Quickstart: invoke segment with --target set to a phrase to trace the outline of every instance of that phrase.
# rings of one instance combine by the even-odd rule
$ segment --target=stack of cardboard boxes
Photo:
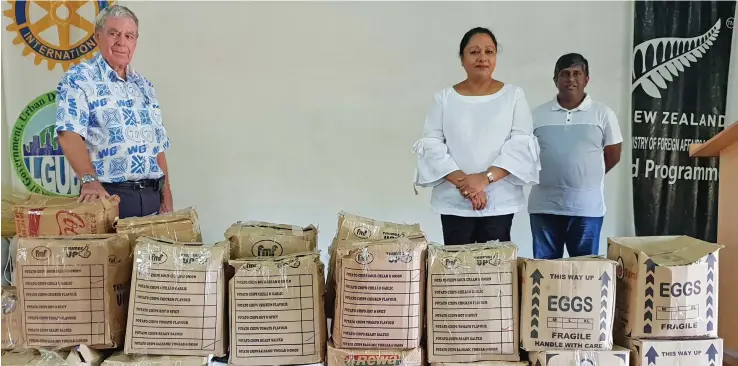
[[[608,258],[618,262],[617,283],[617,303],[615,335],[617,341],[632,350],[633,366],[663,365],[718,366],[723,364],[723,341],[717,337],[718,293],[718,253],[722,246],[684,236],[608,238]]]
[[[576,365],[629,366],[629,350],[613,345],[613,321],[615,306],[615,284],[616,262],[604,258],[592,256],[554,260],[538,260],[524,259],[520,261],[520,275],[522,296],[521,313],[521,345],[527,352],[532,366]]]
[[[441,365],[453,362],[510,361],[504,365],[516,365],[520,359],[518,348],[519,340],[517,254],[518,248],[511,243],[495,244],[474,244],[454,246],[431,245],[428,254],[427,302],[428,306],[427,327],[427,352],[429,362],[433,365]]]
[[[264,222],[236,222],[224,233],[230,244],[230,257],[229,264],[235,271],[229,282],[230,346],[229,365],[273,365],[322,363],[325,359],[325,348],[327,337],[326,321],[324,311],[324,265],[317,250],[317,230],[314,226],[302,227]]]
[[[342,212],[339,216],[337,233],[330,249],[329,285],[327,294],[333,304],[332,341],[328,343],[327,365],[386,365],[420,366],[425,363],[422,346],[427,241],[417,224],[409,225],[384,222]]]

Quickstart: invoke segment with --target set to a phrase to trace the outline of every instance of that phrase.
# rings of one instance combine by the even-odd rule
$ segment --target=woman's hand
[[[478,193],[470,198],[474,210],[481,210],[485,208],[487,203],[487,199],[486,192],[482,191],[482,192]]]
[[[477,194],[484,191],[484,190],[489,184],[489,178],[485,174],[477,173],[468,175],[462,179],[461,184],[457,186],[461,194],[465,197],[475,196]]]
[[[450,182],[456,186],[458,188],[461,183],[466,176],[467,175],[460,170],[456,170],[446,176],[446,180]]]

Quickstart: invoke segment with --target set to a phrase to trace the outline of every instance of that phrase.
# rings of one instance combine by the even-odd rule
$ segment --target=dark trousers
[[[530,221],[533,240],[533,250],[535,259],[562,259],[565,245],[570,257],[593,255],[599,254],[599,248],[600,234],[603,221],[603,217],[591,217],[569,216],[546,214],[530,214]]]
[[[110,195],[117,195],[120,197],[119,214],[120,219],[131,217],[139,217],[148,216],[154,214],[158,214],[161,204],[161,192],[157,189],[153,187],[137,188],[133,188],[112,183],[103,183],[103,186]]]
[[[484,243],[495,240],[503,241],[511,241],[510,234],[514,214],[507,215],[480,217],[464,217],[449,215],[441,215],[442,227],[445,245],[456,245],[476,243]]]

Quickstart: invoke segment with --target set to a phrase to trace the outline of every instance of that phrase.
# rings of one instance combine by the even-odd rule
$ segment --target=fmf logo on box
[[[345,357],[345,366],[390,366],[394,365],[398,366],[402,364],[402,359],[401,355],[350,355]]]

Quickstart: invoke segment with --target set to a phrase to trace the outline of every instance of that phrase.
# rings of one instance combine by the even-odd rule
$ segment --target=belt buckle
[[[135,187],[139,189],[143,189],[145,188],[144,184],[140,181],[135,181],[134,183]]]

